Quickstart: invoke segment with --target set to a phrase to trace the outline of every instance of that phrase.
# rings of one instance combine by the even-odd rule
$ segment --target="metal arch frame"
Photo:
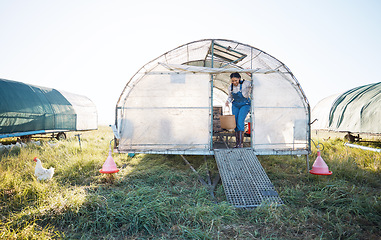
[[[259,53],[252,57],[247,61],[251,61],[251,65],[254,58],[261,54],[265,54],[272,58],[280,63],[280,66],[284,67],[291,76],[294,82],[295,87],[299,90],[301,96],[305,103],[306,109],[307,118],[310,119],[310,107],[307,99],[300,85],[290,70],[280,61],[276,58],[259,49],[256,48],[249,45],[230,40],[222,39],[204,39],[195,41],[182,45],[167,52],[161,55],[153,60],[149,62],[139,69],[127,83],[122,92],[117,102],[115,112],[115,125],[118,126],[118,113],[124,109],[120,104],[123,96],[127,97],[129,90],[126,95],[126,91],[128,88],[133,89],[133,85],[130,85],[131,81],[139,81],[139,74],[144,74],[143,70],[148,68],[146,66],[152,66],[156,60],[166,56],[169,53],[177,49],[184,47],[188,47],[192,44],[196,43],[201,42],[211,41],[211,48],[213,51],[213,44],[218,44],[219,41],[226,42],[235,43],[244,47],[247,47],[251,49],[251,54],[252,56],[255,49]],[[257,152],[258,155],[284,155],[305,154],[306,150],[291,151],[285,150],[280,151],[273,149],[274,150],[260,151]],[[213,120],[211,116],[210,118],[211,126],[210,130],[211,140],[210,149],[206,151],[201,151],[197,152],[188,150],[180,151],[183,154],[212,155],[214,154],[213,150],[213,136],[212,132],[213,126]],[[210,113],[212,113],[213,99],[213,87],[214,89],[213,80],[213,74],[211,74],[211,82]],[[179,154],[174,150],[170,150],[166,151],[143,151],[146,153],[157,153],[159,154],[164,153]],[[210,60],[213,68],[214,65],[214,53],[212,50],[212,55]],[[306,142],[308,142],[308,147],[307,152],[310,152],[311,146],[310,140]],[[308,134],[308,140],[311,136],[310,128],[307,128]],[[197,60],[206,62],[209,54],[207,53],[205,59]],[[254,122],[251,126],[252,130],[254,129]],[[251,144],[253,146],[256,144],[253,141]],[[251,137],[252,141],[254,138],[252,135]],[[188,61],[189,61],[189,56],[187,57]],[[255,131],[251,131],[252,134]],[[253,112],[253,109],[250,110]],[[282,154],[282,152],[286,154]]]

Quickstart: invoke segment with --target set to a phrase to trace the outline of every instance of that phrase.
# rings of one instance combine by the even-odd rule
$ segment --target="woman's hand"
[[[229,101],[226,101],[225,106],[228,107],[229,105]]]

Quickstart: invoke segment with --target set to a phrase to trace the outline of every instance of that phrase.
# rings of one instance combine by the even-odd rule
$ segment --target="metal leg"
[[[205,186],[209,189],[210,194],[214,200],[215,203],[217,203],[216,198],[215,200],[214,192],[217,185],[220,180],[220,176],[218,172],[217,174],[213,180],[211,182],[209,168],[208,171],[208,183],[205,181],[187,160],[183,155],[179,155],[183,158],[184,161],[197,176],[201,184]],[[206,163],[206,156],[204,156],[204,159]]]
[[[208,176],[207,177],[208,185],[209,185],[213,184],[211,182],[211,173],[208,167],[207,158],[206,160],[206,155],[204,155],[204,160],[207,170]]]
[[[197,176],[199,180],[204,186],[208,186],[208,185],[201,177],[198,173],[193,167],[187,160],[183,155],[180,155],[183,159],[185,162],[190,168]]]

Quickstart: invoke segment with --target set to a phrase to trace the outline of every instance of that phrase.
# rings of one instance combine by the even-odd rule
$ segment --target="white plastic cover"
[[[63,91],[59,91],[72,105],[76,114],[76,130],[80,131],[85,130],[93,130],[98,128],[98,118],[96,106],[94,104],[88,97],[71,93]]]
[[[309,114],[306,110],[305,101],[301,101],[302,97],[297,87],[285,80],[285,76],[277,74],[269,74],[267,75],[254,75],[253,102],[252,108],[254,127],[254,147],[257,151],[273,149],[274,150],[285,150],[306,149],[309,139]]]
[[[210,116],[209,112],[210,92],[210,74],[201,74],[171,73],[160,75],[153,74],[145,76],[144,81],[141,81],[134,87],[125,103],[121,113],[120,140],[119,146],[121,151],[131,149],[141,151],[149,149],[164,150],[170,150],[199,149],[208,150],[210,143]]]
[[[321,129],[328,130],[329,126],[329,117],[331,109],[331,108],[333,104],[340,94],[336,94],[329,96],[319,101],[316,106],[312,109],[311,118],[312,121],[316,121],[311,125],[311,129]]]

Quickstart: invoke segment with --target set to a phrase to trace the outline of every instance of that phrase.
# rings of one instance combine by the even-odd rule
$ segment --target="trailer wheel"
[[[66,138],[67,138],[65,133],[64,132],[60,132],[56,135],[56,139],[59,140],[66,140]]]

